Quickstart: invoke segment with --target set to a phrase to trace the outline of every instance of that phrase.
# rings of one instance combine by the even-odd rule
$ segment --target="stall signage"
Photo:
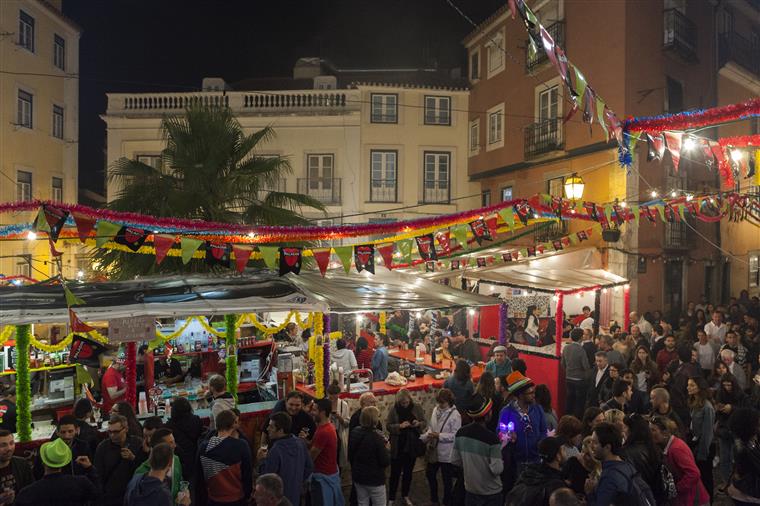
[[[109,341],[114,342],[150,341],[155,338],[155,317],[147,316],[142,317],[137,317],[113,319],[109,321],[109,328],[108,335]]]

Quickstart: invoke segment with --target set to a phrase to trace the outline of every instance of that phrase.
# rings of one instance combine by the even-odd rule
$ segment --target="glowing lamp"
[[[564,189],[566,198],[574,200],[578,200],[582,199],[585,183],[581,177],[574,173],[571,177],[566,180],[564,184]]]

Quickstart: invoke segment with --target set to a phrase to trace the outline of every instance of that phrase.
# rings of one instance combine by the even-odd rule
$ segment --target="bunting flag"
[[[512,252],[502,253],[502,260],[505,262],[511,262],[513,261]]]
[[[205,263],[210,266],[221,266],[229,268],[231,264],[231,248],[230,244],[207,241],[205,251]]]
[[[493,239],[487,225],[483,219],[477,219],[469,223],[472,232],[475,239],[478,243],[480,245],[484,239],[489,241]]]
[[[664,137],[666,146],[671,155],[675,173],[678,172],[682,142],[683,132],[664,132]]]
[[[593,119],[595,115],[595,99],[596,95],[591,87],[587,85],[585,92],[585,104],[583,116],[583,120],[590,125],[593,124]]]
[[[579,242],[583,242],[584,240],[588,240],[588,236],[585,230],[583,230],[576,233]]]
[[[79,238],[82,243],[85,243],[87,239],[90,235],[94,228],[97,220],[81,212],[73,211],[72,214],[76,225]]]
[[[665,206],[664,205],[663,213],[664,211],[665,220],[668,222],[673,222],[678,221],[676,217],[678,213],[675,213],[673,208],[669,205]]]
[[[514,207],[506,207],[499,210],[498,213],[507,226],[511,229],[515,227],[514,211]]]
[[[530,206],[526,203],[522,203],[522,204],[514,206],[514,212],[523,225],[526,226],[528,225],[529,215],[531,211]]]
[[[350,273],[351,265],[351,258],[353,254],[353,246],[337,246],[339,247],[334,247],[334,251],[340,260],[344,268],[346,274]]]
[[[412,263],[412,259],[411,255],[412,249],[412,239],[403,239],[397,243],[398,249],[401,254],[401,256],[403,263],[410,264]]]
[[[259,251],[261,254],[265,264],[268,269],[275,270],[278,266],[277,262],[277,258],[278,248],[275,246],[258,246]]]
[[[425,264],[425,271],[428,272],[435,272],[435,265],[436,265],[434,261],[426,261]]]
[[[79,319],[75,312],[71,309],[69,309],[70,329],[75,333],[85,333],[94,331],[95,329],[91,327]]]
[[[69,308],[76,305],[85,305],[84,301],[73,293],[68,287],[64,281],[63,285],[64,293],[67,306]]]
[[[361,272],[365,270],[373,274],[375,273],[374,261],[375,251],[374,245],[357,245],[354,249],[354,261],[357,272]]]
[[[528,258],[529,257],[536,256],[536,247],[534,246],[528,246],[526,249]]]
[[[463,224],[459,224],[451,227],[450,229],[451,233],[454,237],[459,245],[463,250],[467,249],[468,245],[467,238],[467,225]]]
[[[595,203],[591,202],[583,202],[583,205],[589,217],[594,221],[599,221],[600,219],[597,207]]]
[[[623,224],[625,221],[625,216],[623,208],[618,204],[613,204],[612,208],[614,213],[614,219],[615,223],[619,226]]]
[[[245,269],[247,265],[251,255],[253,252],[253,246],[245,245],[237,245],[233,244],[232,248],[235,258],[236,269],[238,273],[242,273]]]
[[[606,123],[604,115],[604,109],[606,108],[606,104],[604,102],[600,97],[596,96],[596,106],[597,120],[599,124],[605,132],[605,138],[609,138],[609,134]]]
[[[102,344],[87,338],[83,335],[78,334],[74,334],[69,352],[69,363],[82,365],[96,368],[100,366],[99,356],[107,349]]]
[[[585,96],[587,86],[587,82],[581,71],[575,66],[573,66],[575,77],[575,81],[577,96],[578,97],[575,102],[579,105],[578,100],[582,103],[583,99]]]
[[[377,246],[378,252],[383,260],[384,265],[387,269],[392,270],[393,266],[393,257],[394,243],[385,243]]]
[[[443,253],[447,255],[451,253],[450,236],[450,231],[443,231],[437,235],[438,241],[442,249]]]
[[[664,205],[660,204],[657,204],[654,206],[663,222],[667,222],[667,220],[665,216]]]
[[[451,262],[450,266],[451,270],[459,270],[460,268],[460,260],[458,259],[452,259]]]
[[[633,205],[631,208],[634,219],[635,224],[637,228],[638,228],[640,221],[640,207],[637,205]]]
[[[420,236],[414,238],[417,244],[419,254],[423,261],[437,260],[437,255],[434,244],[434,238],[432,233]]]
[[[121,230],[122,226],[118,224],[109,222],[104,220],[99,220],[96,224],[96,247],[103,247],[107,243],[112,240],[117,233]]]
[[[183,264],[187,264],[193,257],[193,256],[197,249],[205,242],[201,240],[188,237],[181,237],[181,255]]]
[[[492,239],[497,238],[498,226],[498,218],[496,215],[492,215],[485,220],[488,230]]]
[[[665,148],[664,141],[662,135],[657,135],[653,136],[646,132],[645,136],[647,143],[647,161],[661,160],[664,153]]]
[[[127,226],[123,226],[114,238],[114,242],[125,246],[134,252],[138,251],[148,238],[148,232],[141,228]]]
[[[299,275],[302,264],[302,247],[279,247],[279,275],[282,276],[288,273],[292,272]]]
[[[48,205],[44,205],[43,208],[45,219],[49,227],[49,237],[53,242],[57,242],[61,231],[63,228],[69,215],[69,211]]]
[[[486,267],[487,263],[486,261],[486,257],[478,257],[476,260],[476,265],[478,268],[482,267]]]
[[[155,255],[156,265],[160,265],[163,261],[176,240],[176,236],[170,235],[154,234],[153,239],[153,243],[156,254]]]
[[[48,240],[50,252],[51,257],[55,258],[63,256],[63,252],[57,250],[55,246],[55,244],[51,238],[48,238]]]
[[[643,215],[648,219],[650,223],[655,223],[655,218],[652,214],[651,209],[646,205],[641,205],[640,208]]]
[[[325,248],[316,248],[312,249],[312,254],[316,262],[320,272],[324,278],[327,269],[329,265],[331,254],[331,250],[330,246]]]
[[[686,212],[686,206],[684,205],[680,205],[682,206],[677,206],[678,211],[678,215],[680,219],[680,221],[686,221],[685,210]]]
[[[50,227],[45,216],[44,207],[41,207],[39,210],[34,222],[34,230],[38,232],[41,231],[50,232]]]
[[[553,240],[552,242],[552,246],[556,251],[560,251],[564,249],[562,243],[562,241],[558,239],[559,240]]]

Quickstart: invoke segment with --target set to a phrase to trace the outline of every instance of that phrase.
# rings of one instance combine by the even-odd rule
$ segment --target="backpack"
[[[663,461],[660,466],[660,491],[659,496],[667,501],[673,501],[677,496],[677,489],[674,477],[672,473]]]
[[[624,473],[616,468],[611,470],[624,476],[628,482],[628,490],[622,497],[614,502],[618,506],[656,506],[656,502],[650,486],[641,476],[637,470],[632,476],[625,475]]]

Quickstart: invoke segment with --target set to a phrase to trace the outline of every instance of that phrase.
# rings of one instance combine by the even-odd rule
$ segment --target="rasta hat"
[[[518,395],[528,388],[534,385],[531,379],[525,376],[519,371],[514,371],[507,376],[507,384],[509,393],[514,395]]]
[[[466,411],[467,415],[473,418],[482,418],[486,416],[491,410],[493,406],[493,401],[482,396],[476,393],[472,398],[469,406]]]

